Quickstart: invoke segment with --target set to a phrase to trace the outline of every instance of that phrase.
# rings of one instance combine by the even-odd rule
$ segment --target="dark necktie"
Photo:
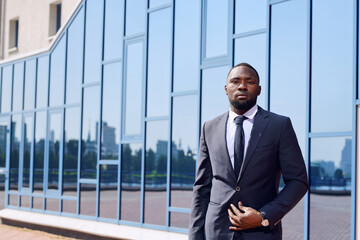
[[[244,152],[245,139],[243,127],[243,121],[247,118],[244,116],[237,116],[234,120],[234,121],[237,126],[235,134],[234,145],[234,170],[236,174],[237,179],[238,178],[243,160]]]

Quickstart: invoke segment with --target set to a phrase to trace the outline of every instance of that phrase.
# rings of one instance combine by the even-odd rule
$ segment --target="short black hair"
[[[229,72],[228,71],[227,79],[231,71],[235,68],[243,66],[247,67],[251,69],[255,72],[258,79],[259,84],[260,83],[260,79],[259,75],[257,71],[254,67],[249,64],[245,62],[241,62],[243,63],[240,63],[231,68]]]

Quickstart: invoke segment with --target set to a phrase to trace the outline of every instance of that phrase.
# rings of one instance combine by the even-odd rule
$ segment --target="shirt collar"
[[[252,121],[256,114],[258,110],[258,107],[256,103],[253,107],[243,114],[243,116],[244,116],[248,117],[246,118]],[[229,121],[230,119],[232,123],[233,122],[235,118],[235,117],[240,116],[234,112],[230,109],[229,112]]]

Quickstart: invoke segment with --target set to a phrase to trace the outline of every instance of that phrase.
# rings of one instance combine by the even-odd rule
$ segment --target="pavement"
[[[57,235],[37,230],[33,230],[26,228],[11,226],[3,224],[0,224],[0,239],[3,240],[35,240],[33,239],[40,240],[52,240],[56,239],[67,240],[74,240],[79,238],[71,238]]]

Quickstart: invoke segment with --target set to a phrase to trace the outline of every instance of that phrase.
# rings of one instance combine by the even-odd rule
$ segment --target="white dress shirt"
[[[240,116],[234,112],[230,109],[229,112],[229,118],[228,116],[226,135],[227,147],[231,162],[231,163],[234,169],[234,141],[236,129],[237,126],[234,122],[235,117]],[[244,120],[243,125],[244,134],[245,138],[244,145],[244,158],[242,159],[245,159],[246,154],[249,141],[252,129],[253,128],[254,118],[258,110],[258,107],[259,106],[255,105],[245,113],[242,115],[247,117],[248,118]]]

